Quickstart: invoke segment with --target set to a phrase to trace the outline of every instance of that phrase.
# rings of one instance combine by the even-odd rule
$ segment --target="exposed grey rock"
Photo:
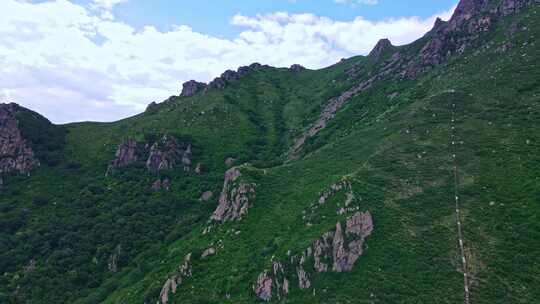
[[[184,280],[192,276],[191,259],[191,252],[185,256],[183,263],[179,267],[175,274],[168,278],[162,287],[160,294],[160,298],[159,299],[162,304],[168,304],[169,300],[170,293],[175,294],[179,285],[181,285]]]
[[[212,220],[222,222],[241,219],[241,217],[247,213],[250,206],[250,202],[255,196],[255,185],[253,184],[237,180],[241,175],[240,170],[236,167],[235,167],[228,170],[225,174],[223,188],[219,198],[219,202],[218,206],[211,217]]]
[[[418,54],[404,55],[399,52],[394,53],[388,62],[383,66],[379,72],[343,93],[337,97],[330,99],[317,120],[304,132],[296,139],[286,158],[290,161],[297,159],[307,139],[314,136],[327,125],[328,121],[335,117],[336,113],[348,100],[369,88],[376,82],[389,77],[398,77],[410,79],[415,79],[427,70],[446,62],[450,56],[462,53],[468,49],[472,49],[479,40],[480,34],[490,29],[495,19],[513,13],[532,3],[538,3],[538,0],[503,0],[494,7],[489,5],[494,1],[484,0],[462,0],[457,7],[451,19],[446,23],[438,18],[433,29],[420,41],[426,41]],[[389,41],[382,41],[372,52],[374,56],[379,54],[381,50],[387,50]]]
[[[334,232],[326,232],[321,238],[317,240],[313,243],[314,268],[318,272],[327,272],[329,268],[328,261],[331,261],[330,256],[332,245],[333,238]]]
[[[229,167],[233,166],[236,161],[236,159],[231,157],[229,157],[225,160],[225,164],[228,168]]]
[[[289,293],[289,282],[285,275],[284,269],[282,263],[277,261],[272,262],[272,267],[271,271],[265,271],[260,274],[256,282],[253,286],[253,289],[258,298],[265,301],[270,301],[274,294],[279,299],[285,296]]]
[[[196,166],[196,167],[194,171],[195,173],[199,175],[203,174],[204,170],[204,168],[202,164],[200,163],[199,162]]]
[[[309,289],[311,286],[311,282],[308,275],[305,271],[302,266],[298,266],[300,267],[297,267],[297,273],[299,284],[299,288],[302,289]]]
[[[215,255],[216,253],[216,249],[213,247],[211,247],[207,249],[202,253],[201,257],[204,258]]]
[[[155,102],[151,102],[147,107],[145,111],[148,112],[149,112],[153,111],[157,109],[159,105]]]
[[[296,73],[306,70],[306,68],[299,64],[293,64],[289,69],[294,72]]]
[[[318,272],[325,272],[329,271],[329,264],[332,263],[332,271],[337,272],[346,272],[351,271],[356,261],[363,254],[363,244],[366,237],[370,235],[373,229],[372,215],[368,212],[364,213],[358,212],[347,219],[345,233],[343,232],[341,223],[338,222],[334,231],[327,232],[319,239],[313,243],[314,257],[314,269]]]
[[[265,301],[270,301],[272,297],[272,278],[269,276],[267,271],[265,271],[258,276],[256,284],[252,287],[257,297]]]
[[[216,78],[208,84],[208,88],[215,89],[223,89],[228,83],[232,83],[237,81],[248,74],[249,72],[257,69],[263,66],[258,63],[254,63],[249,66],[243,66],[238,68],[238,71],[226,70],[221,76]]]
[[[23,267],[23,271],[26,273],[30,273],[36,270],[37,268],[37,263],[35,259],[31,259],[26,266]]]
[[[199,92],[203,91],[207,86],[205,83],[194,81],[196,80],[191,80],[185,83],[184,82],[182,91],[180,95],[182,97],[189,97],[193,96]]]
[[[369,57],[371,57],[377,60],[381,58],[381,57],[389,52],[394,50],[395,48],[389,39],[382,39],[378,41],[373,50],[369,53]]]
[[[138,158],[138,145],[136,141],[132,139],[127,139],[120,144],[117,149],[114,160],[111,161],[108,167],[106,175],[111,174],[114,170],[118,168],[122,168],[137,162]]]
[[[156,192],[163,190],[169,191],[170,189],[170,180],[168,179],[158,179],[152,184],[151,189]]]
[[[149,171],[156,173],[163,170],[168,170],[173,168],[181,162],[184,166],[184,170],[188,164],[191,165],[191,148],[190,144],[185,150],[182,146],[173,136],[164,135],[160,140],[152,145],[150,149],[149,156],[146,162],[146,165]]]
[[[205,191],[204,194],[203,192],[200,198],[200,201],[206,202],[210,200],[213,196],[213,192],[209,191]]]
[[[109,256],[108,263],[108,270],[114,273],[116,273],[118,270],[118,260],[121,254],[122,250],[120,243],[119,245],[117,245],[113,253]]]
[[[39,166],[40,164],[29,144],[27,142],[23,137],[18,125],[18,121],[15,116],[16,112],[21,108],[16,104],[13,103],[9,104],[0,104],[0,182],[2,182],[1,178],[4,173],[17,172],[23,174],[29,173],[33,169]]]

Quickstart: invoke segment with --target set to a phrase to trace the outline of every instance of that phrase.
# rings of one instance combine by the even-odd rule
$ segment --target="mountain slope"
[[[396,47],[382,41],[370,56],[348,59],[324,70],[280,69],[256,65],[223,75],[206,89],[151,106],[144,114],[111,124],[82,123],[64,126],[68,131],[59,164],[43,164],[29,176],[6,175],[1,201],[2,279],[0,297],[7,302],[88,303],[251,303],[266,300],[290,303],[460,303],[470,296],[469,303],[535,303],[538,299],[539,268],[538,225],[540,191],[539,172],[540,72],[538,65],[539,7],[535,1],[466,1],[462,1],[449,23],[438,22],[428,35],[408,46]],[[120,144],[129,138],[137,142],[138,151],[114,154]],[[121,157],[124,164],[106,176],[107,168]],[[159,156],[159,170],[150,170],[150,155]],[[169,189],[151,189],[157,180],[170,182]],[[210,201],[199,201],[202,192],[214,192]],[[177,143],[174,149],[166,142],[172,137]],[[186,146],[193,147],[186,157]]]

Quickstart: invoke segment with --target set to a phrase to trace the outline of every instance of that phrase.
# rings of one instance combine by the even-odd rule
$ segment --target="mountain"
[[[540,220],[540,51],[540,2],[533,0],[462,0],[449,22],[438,20],[431,31],[410,45],[395,46],[387,39],[381,40],[369,55],[350,58],[318,71],[295,65],[285,69],[256,64],[226,72],[208,84],[192,81],[185,83],[181,94],[158,104],[150,104],[144,113],[113,123],[81,123],[54,125],[40,115],[15,104],[0,105],[0,273],[0,303],[340,303],[537,303],[540,298]]]

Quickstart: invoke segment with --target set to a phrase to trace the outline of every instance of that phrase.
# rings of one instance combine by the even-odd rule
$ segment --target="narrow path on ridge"
[[[454,101],[451,105],[451,146],[450,150],[453,163],[454,194],[455,208],[455,214],[457,230],[459,249],[461,258],[462,270],[464,278],[464,304],[470,304],[470,289],[469,291],[470,276],[467,259],[465,251],[465,247],[463,235],[463,225],[460,199],[459,192],[459,164],[457,158],[457,147],[459,146],[457,134],[456,123],[457,119],[456,114],[456,105]]]

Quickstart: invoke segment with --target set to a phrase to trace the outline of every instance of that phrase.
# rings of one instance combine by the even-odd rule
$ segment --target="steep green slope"
[[[465,256],[471,303],[533,303],[540,299],[537,289],[540,276],[539,216],[540,182],[540,82],[538,40],[540,30],[538,6],[534,4],[520,10],[519,14],[501,17],[489,31],[479,35],[463,54],[456,53],[431,69],[419,69],[419,77],[401,79],[397,76],[400,67],[374,81],[370,86],[347,99],[321,130],[306,139],[296,161],[287,161],[291,146],[318,118],[330,99],[371,79],[387,66],[398,51],[408,65],[435,32],[408,46],[393,48],[379,57],[356,57],[319,71],[259,67],[221,90],[212,89],[189,97],[175,97],[134,117],[110,124],[84,123],[65,126],[68,132],[60,164],[44,164],[30,176],[8,176],[0,199],[1,253],[0,301],[47,303],[154,303],[161,299],[167,279],[178,276],[188,253],[191,276],[185,274],[175,293],[168,291],[168,303],[252,303],[260,301],[253,289],[259,276],[279,262],[284,269],[278,280],[289,280],[288,295],[278,294],[274,278],[271,301],[292,303],[459,303],[464,301],[463,255]],[[373,216],[373,232],[365,238],[364,251],[350,272],[317,272],[310,257],[303,266],[310,280],[310,288],[298,288],[299,258],[309,246],[360,210]],[[119,144],[129,137],[148,143],[165,133],[193,144],[193,164],[202,163],[203,174],[178,168],[151,174],[141,162],[104,176]],[[243,182],[255,192],[249,199],[249,211],[240,220],[221,222],[209,221],[222,189],[226,158],[234,158],[242,175],[230,185],[237,190]],[[149,188],[156,179],[171,179],[171,190],[155,192]],[[210,190],[215,194],[209,202],[198,201],[202,192]],[[458,244],[458,219],[463,233],[464,253]],[[456,219],[456,195],[460,214]],[[205,255],[211,247],[216,253]]]

